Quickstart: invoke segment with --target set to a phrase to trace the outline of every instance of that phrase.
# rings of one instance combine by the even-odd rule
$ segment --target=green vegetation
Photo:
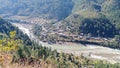
[[[21,1],[13,0],[5,0],[7,1],[1,0],[0,3],[0,14],[4,17],[8,17],[8,18],[12,16],[26,16],[31,18],[38,17],[48,19],[56,19],[63,22],[59,23],[54,23],[57,24],[57,28],[59,26],[64,30],[66,30],[69,26],[71,34],[72,33],[76,33],[77,34],[81,32],[85,33],[86,34],[90,33],[92,35],[103,37],[114,37],[116,35],[120,34],[120,6],[120,1],[118,0],[64,0],[66,1],[62,0],[40,0],[42,1],[37,0],[33,1],[34,0],[19,0]],[[94,24],[89,27],[94,27],[95,31],[90,31],[94,29],[87,27],[83,26],[84,23],[86,19],[89,19],[90,22],[89,23],[91,22],[91,24]],[[98,23],[103,23],[104,26],[98,26]],[[110,30],[113,26],[113,30],[110,32]],[[54,26],[47,26],[52,28]],[[108,33],[112,33],[113,34],[108,35]],[[88,31],[85,30],[89,28],[89,31],[87,30]],[[89,25],[88,23],[85,24]],[[9,6],[11,7],[8,7]],[[85,29],[82,29],[83,28]],[[87,32],[84,32],[85,31]]]
[[[91,34],[92,36],[103,37],[114,37],[115,33],[116,35],[116,30],[114,26],[112,25],[108,19],[102,18],[98,18],[100,19],[84,19],[81,25],[80,24],[80,28],[79,31],[86,34]]]
[[[22,40],[18,39],[16,39],[16,31],[13,31],[9,33],[10,38],[9,36],[9,38],[5,38],[5,37],[1,40],[0,41],[0,50],[7,52],[13,52],[18,49],[21,44],[22,46]]]
[[[76,33],[82,32],[86,34],[90,34],[94,36],[103,37],[114,37],[115,35],[119,35],[120,33],[120,20],[119,22],[120,16],[120,6],[119,8],[120,4],[120,1],[118,0],[75,0],[74,3],[75,1],[74,7],[72,13],[72,15],[71,15],[64,20],[66,21],[62,21],[62,23],[61,24],[64,29],[66,29],[66,25],[68,27],[74,32],[76,31]],[[72,29],[73,28],[75,29]]]
[[[70,35],[79,35],[79,33],[82,33],[86,35],[90,35],[98,37],[111,37],[111,38],[115,37],[115,39],[107,42],[106,41],[100,44],[103,46],[120,49],[120,1],[118,0],[34,0],[36,1],[30,0],[5,0],[0,0],[0,13],[3,17],[18,16],[27,16],[31,18],[32,17],[41,17],[47,19],[56,19],[60,21],[59,23],[52,23],[52,25],[57,25],[56,27],[47,25],[48,29],[49,27],[48,33],[53,30],[54,32],[54,28],[58,28],[60,30],[64,30],[64,33]],[[9,23],[0,18],[0,29],[1,35],[4,37],[0,37],[0,50],[3,51],[7,51],[8,54],[10,52],[13,57],[12,61],[13,65],[15,63],[26,65],[38,66],[38,67],[42,66],[46,68],[48,67],[55,68],[75,68],[86,67],[88,68],[92,66],[95,68],[120,68],[120,64],[112,64],[102,61],[90,60],[86,58],[81,55],[80,57],[77,57],[71,54],[59,53],[55,50],[53,51],[49,48],[43,47],[35,43],[31,42],[27,35],[24,35],[18,28],[14,27]],[[54,39],[64,40],[68,40],[73,41],[73,38],[66,37],[63,33],[62,37],[55,36],[51,36],[49,33],[48,35],[45,39],[54,41]],[[38,26],[34,31],[36,31],[34,33],[39,36],[41,31],[42,31],[41,27]],[[42,36],[41,39],[44,39]],[[0,60],[1,62],[1,57]]]
[[[6,42],[7,45],[3,45],[5,42],[0,43],[3,47],[1,48],[8,47],[8,49],[6,49],[6,50],[9,54],[9,51],[8,51],[10,47],[10,52],[11,50],[14,51],[10,54],[13,55],[12,64],[17,63],[20,65],[29,65],[34,67],[35,66],[41,67],[44,68],[50,67],[51,68],[72,68],[87,67],[102,68],[100,67],[105,68],[119,68],[120,66],[119,64],[111,64],[103,61],[91,60],[90,60],[86,58],[81,55],[82,56],[77,57],[71,54],[59,53],[55,50],[53,51],[49,48],[43,47],[35,43],[32,44],[32,46],[28,46],[23,44],[17,41],[20,39],[16,39],[15,41],[15,35],[16,37],[15,31],[11,32],[10,33],[10,38],[8,38],[10,42],[12,42],[14,43],[8,44],[9,42]],[[4,41],[3,39],[2,41]],[[16,47],[17,45],[17,49]],[[12,48],[14,49],[11,49]]]
[[[25,40],[24,39],[22,40],[18,38],[18,36],[17,31],[10,31],[7,35],[5,32],[5,36],[0,40],[0,49],[1,53],[3,52],[7,54],[9,54],[13,56],[12,59],[12,63],[13,65],[17,63],[20,65],[28,65],[33,67],[35,66],[45,68],[72,68],[88,67],[101,68],[119,68],[120,66],[120,64],[111,64],[107,62],[103,61],[91,60],[84,57],[82,55],[77,57],[72,54],[59,53],[55,50],[51,50],[50,48],[42,47],[42,46],[32,42],[31,45],[32,46],[27,45],[23,42],[21,42]],[[0,61],[1,61],[0,63],[5,61],[6,60],[2,60],[4,59],[0,57]],[[118,40],[119,40],[118,36],[117,39]],[[2,35],[4,35],[3,32]],[[10,26],[9,24],[8,26]]]
[[[93,37],[100,37],[113,38],[116,36],[114,35],[119,35],[120,33],[120,26],[119,22],[120,16],[119,18],[120,11],[119,13],[120,9],[119,7],[120,3],[119,0],[73,0],[74,4],[73,3],[73,7],[71,11],[72,13],[68,16],[59,22],[55,23],[43,24],[46,26],[40,25],[40,26],[36,26],[33,28],[34,30],[35,35],[39,36],[39,37],[43,39],[45,38],[41,37],[42,32],[47,34],[48,34],[49,37],[49,33],[55,32],[59,32],[59,30],[63,30],[65,32],[62,34],[69,35],[74,35],[72,34],[79,35],[80,33],[84,33],[84,35],[91,35]],[[41,29],[41,26],[47,28],[45,29],[49,31],[45,31],[45,33],[43,29]],[[45,39],[49,39],[48,37]],[[52,36],[55,37],[57,36]],[[64,39],[66,39],[65,37]]]
[[[107,0],[104,4],[103,9],[102,9],[104,14],[105,14],[108,19],[115,25],[118,30],[119,34],[120,32],[120,1],[118,0],[109,0],[111,1]]]
[[[74,68],[87,67],[102,68],[119,68],[119,64],[111,64],[106,62],[100,61],[95,61],[97,60],[93,61],[88,59],[82,56],[78,57],[75,56],[71,54],[59,53],[55,50],[53,51],[51,51],[51,49],[44,47],[42,47],[36,44],[32,44],[34,45],[30,47],[25,46],[21,46],[19,50],[18,48],[18,52],[17,50],[16,52],[13,56],[13,60],[12,63],[19,63],[21,65],[32,65],[33,67],[36,66],[40,67],[40,65],[44,67],[42,68],[48,68],[46,67],[55,68]],[[45,65],[47,66],[44,66]]]
[[[108,47],[116,49],[120,49],[120,36],[118,35],[116,35],[114,40],[106,42],[101,43],[102,46]]]
[[[21,32],[17,27],[15,27],[6,21],[0,18],[0,33],[2,33],[8,36],[9,38],[9,33],[12,31],[16,31],[17,35],[17,38],[22,39],[20,40],[24,40],[22,41],[27,45],[31,45],[31,41],[27,35],[23,34],[22,30]]]
[[[0,0],[0,14],[7,14],[3,17],[7,17],[8,15],[8,17],[12,15],[12,16],[16,15],[21,16],[38,17],[46,18],[51,19],[56,19],[60,20],[66,18],[71,12],[73,5],[73,4],[72,0],[64,0],[66,1],[62,0],[34,0],[36,1],[30,0],[24,0],[26,1],[22,0],[17,1],[19,0],[9,0],[3,1],[5,0]]]

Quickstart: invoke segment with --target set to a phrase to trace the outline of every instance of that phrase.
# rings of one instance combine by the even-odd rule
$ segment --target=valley
[[[120,0],[33,0],[0,0],[0,65],[4,68],[120,68]],[[9,58],[8,60],[6,59]]]
[[[63,44],[48,44],[47,42],[43,42],[38,39],[34,35],[31,31],[30,27],[33,27],[30,25],[16,23],[14,23],[12,24],[16,26],[26,34],[33,40],[40,44],[42,44],[42,46],[49,47],[53,50],[55,49],[59,52],[69,53],[70,54],[71,53],[77,56],[80,56],[82,53],[85,57],[93,59],[97,59],[111,62],[112,63],[120,63],[120,50],[108,48],[106,47],[94,45],[88,45],[90,44],[85,45],[78,43],[74,43],[66,42]]]

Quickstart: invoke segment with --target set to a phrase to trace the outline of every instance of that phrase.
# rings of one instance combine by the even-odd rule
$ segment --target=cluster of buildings
[[[111,38],[104,38],[104,37],[95,37],[90,35],[92,35],[84,34],[85,33],[73,34],[66,31],[65,30],[52,30],[52,31],[47,33],[47,32],[45,32],[40,35],[46,38],[48,37],[48,35],[51,35],[51,36],[57,36],[58,38],[56,39],[56,41],[65,41],[65,42],[75,41],[75,40],[78,40],[79,41],[79,40],[83,40],[83,41],[90,41],[90,42],[105,42],[105,41],[108,41],[111,40]],[[51,42],[49,41],[49,43],[52,43],[53,41],[52,41]],[[62,39],[61,39],[62,38]],[[55,41],[55,40],[54,40]],[[55,43],[55,42],[54,42]]]

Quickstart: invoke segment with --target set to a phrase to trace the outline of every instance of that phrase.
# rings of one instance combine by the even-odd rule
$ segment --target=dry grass
[[[76,14],[80,14],[81,15],[85,18],[99,18],[99,13],[93,11],[87,10],[80,10],[76,12]]]
[[[8,68],[9,64],[10,65],[12,58],[13,57],[9,54],[5,54],[7,53],[0,52],[0,63],[3,68]]]

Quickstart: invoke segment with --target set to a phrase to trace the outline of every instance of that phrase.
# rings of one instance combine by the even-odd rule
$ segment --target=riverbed
[[[52,49],[53,50],[55,50],[55,48],[58,52],[71,53],[77,56],[80,56],[81,54],[86,57],[92,59],[96,59],[101,60],[108,61],[112,63],[120,63],[120,50],[113,49],[101,46],[93,45],[83,45],[79,43],[80,44],[76,43],[71,43],[57,44],[50,44],[42,42],[36,37],[34,35],[31,31],[32,25],[22,24],[17,23],[13,23],[13,25],[17,27],[31,38],[31,40],[33,40],[40,44],[42,44],[42,46],[48,47]]]

